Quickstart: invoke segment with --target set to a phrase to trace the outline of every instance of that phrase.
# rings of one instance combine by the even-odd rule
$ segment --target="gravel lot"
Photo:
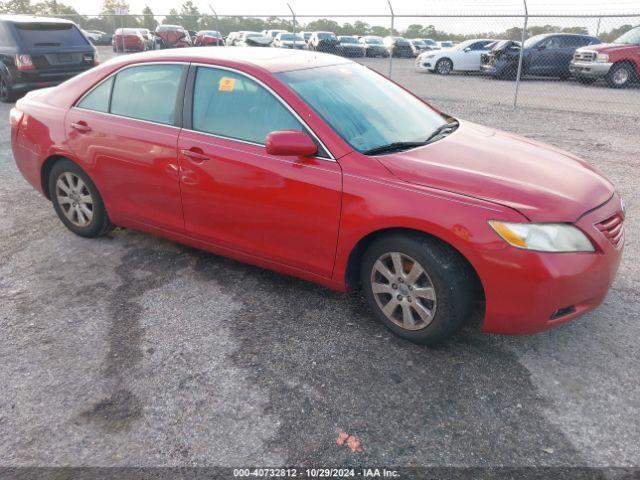
[[[617,279],[603,306],[580,319],[546,333],[527,337],[503,337],[480,334],[476,325],[466,328],[450,345],[428,349],[395,338],[369,317],[359,294],[341,295],[320,287],[129,230],[116,230],[107,238],[88,240],[73,236],[57,219],[50,204],[23,180],[12,161],[8,122],[1,123],[0,184],[0,385],[0,466],[50,465],[221,466],[278,465],[336,466],[340,465],[587,466],[640,466],[640,348],[640,293],[639,242],[640,190],[639,119],[629,114],[639,90],[607,91],[597,103],[577,101],[572,89],[602,91],[606,89],[548,81],[529,82],[522,87],[524,108],[515,112],[509,107],[512,84],[462,74],[445,78],[413,72],[410,61],[397,61],[394,78],[453,115],[541,140],[575,152],[602,170],[618,187],[628,206],[626,253]],[[340,430],[359,437],[364,451],[355,454],[335,441]],[[376,68],[387,68],[383,60],[367,60]],[[0,115],[6,120],[10,106],[0,104]]]

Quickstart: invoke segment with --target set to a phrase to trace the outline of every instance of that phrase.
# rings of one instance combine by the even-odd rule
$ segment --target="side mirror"
[[[546,49],[546,46],[544,45],[539,45],[537,48],[538,51],[541,51]]]
[[[275,131],[268,134],[266,138],[266,152],[271,155],[284,156],[298,156],[309,157],[317,154],[317,147],[313,140],[305,132],[290,130],[285,130],[281,131]]]
[[[465,47],[463,51],[466,52],[472,51],[471,50],[471,48],[469,47]]]

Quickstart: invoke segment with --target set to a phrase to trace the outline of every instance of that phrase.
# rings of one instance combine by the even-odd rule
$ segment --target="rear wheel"
[[[109,219],[101,197],[95,185],[84,171],[77,164],[65,159],[57,162],[51,170],[48,181],[48,190],[55,210],[62,223],[70,230],[77,235],[89,238],[97,237],[105,234],[114,228]]]
[[[627,63],[617,63],[612,66],[605,78],[609,86],[615,88],[625,88],[631,84],[635,77],[634,67]]]
[[[411,234],[387,236],[374,241],[364,254],[361,270],[361,280],[366,297],[375,317],[397,335],[412,342],[430,345],[439,343],[451,337],[473,313],[475,297],[475,279],[467,264],[455,250],[438,240],[431,237]]]
[[[441,75],[448,75],[453,69],[453,64],[451,60],[447,58],[439,59],[435,66],[435,72]]]

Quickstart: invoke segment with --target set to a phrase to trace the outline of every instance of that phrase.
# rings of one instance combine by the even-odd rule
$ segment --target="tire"
[[[4,76],[0,76],[0,101],[4,103],[13,103],[17,98],[17,94],[13,89],[10,83],[6,80]]]
[[[438,60],[435,65],[434,70],[437,74],[444,75],[448,75],[453,69],[453,63],[450,59],[446,58],[441,58],[443,59]]]
[[[101,197],[95,185],[86,173],[76,164],[64,158],[55,163],[51,170],[48,180],[48,190],[55,210],[62,223],[71,231],[77,235],[88,238],[95,238],[106,234],[114,228],[110,221]],[[85,222],[80,222],[80,215],[78,211],[82,205],[85,209],[81,215]],[[71,196],[63,190],[71,186]],[[90,208],[87,201],[81,201],[88,196],[90,200]],[[86,214],[87,210],[91,211],[91,215]],[[78,203],[71,204],[71,200]],[[76,211],[74,215],[72,209]]]
[[[395,334],[414,343],[434,345],[447,340],[458,331],[473,314],[476,297],[476,280],[471,269],[458,252],[438,239],[421,234],[395,234],[376,239],[364,253],[360,274],[364,293],[375,317]],[[411,273],[416,263],[424,272],[412,279]],[[386,276],[380,273],[379,262],[387,266]],[[403,271],[397,278],[396,263],[400,264]],[[389,310],[385,314],[384,306]],[[418,289],[423,289],[417,296]]]
[[[613,88],[626,88],[635,80],[635,74],[634,67],[628,63],[616,63],[611,68],[605,77],[605,79],[608,85]]]

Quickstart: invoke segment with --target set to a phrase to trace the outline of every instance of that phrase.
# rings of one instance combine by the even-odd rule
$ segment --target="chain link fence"
[[[262,32],[268,37],[270,47],[311,49],[346,56],[384,74],[435,104],[439,101],[474,103],[484,107],[542,108],[589,113],[606,112],[640,119],[640,26],[640,13],[611,15],[529,14],[525,3],[521,13],[502,14],[446,12],[417,15],[395,12],[390,2],[385,7],[387,12],[367,16],[298,14],[287,4],[289,14],[270,15],[264,11],[252,16],[220,14],[210,7],[210,12],[202,13],[187,1],[179,11],[173,10],[163,15],[153,15],[149,8],[137,15],[122,11],[109,12],[96,15],[56,14],[73,20],[85,30],[95,44],[103,61],[115,55],[138,50],[203,45],[224,45],[228,48],[259,45]],[[171,25],[182,27],[185,33],[177,33]],[[141,42],[128,39],[139,34],[143,37]],[[219,33],[220,39],[212,40]]]

